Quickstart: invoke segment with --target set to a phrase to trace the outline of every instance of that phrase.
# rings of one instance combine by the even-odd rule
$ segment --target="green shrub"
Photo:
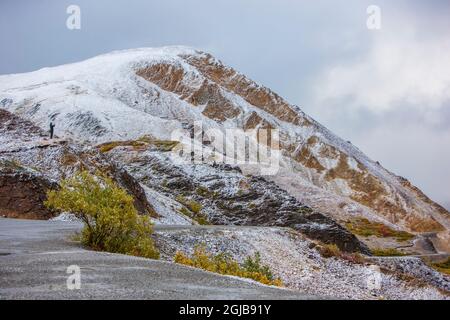
[[[254,273],[258,273],[263,275],[268,279],[272,281],[274,278],[273,274],[268,266],[264,265],[261,264],[261,260],[260,253],[256,252],[254,256],[255,257],[248,256],[244,262],[243,267],[247,272]]]
[[[189,218],[193,218],[192,212],[190,212],[187,208],[183,206],[179,211],[181,213],[186,216],[191,217]]]
[[[101,153],[106,153],[110,151],[119,146],[127,146],[132,147],[136,150],[138,150],[141,148],[145,148],[146,144],[144,143],[145,142],[128,140],[129,141],[115,141],[104,143],[98,146],[98,147]]]
[[[62,180],[60,190],[49,190],[45,204],[49,208],[73,213],[85,224],[80,236],[83,244],[95,250],[126,254],[151,258],[158,258],[159,254],[150,237],[153,231],[149,216],[139,216],[133,204],[133,198],[106,176],[101,174],[93,175],[84,170],[70,178]]]
[[[232,275],[245,278],[249,278],[267,285],[281,286],[283,285],[281,279],[274,277],[269,267],[261,265],[260,254],[256,253],[254,257],[247,257],[243,265],[242,266],[228,254],[224,253],[220,253],[216,255],[207,252],[204,245],[200,245],[195,247],[193,255],[189,257],[185,254],[181,252],[177,252],[174,258],[174,262],[225,275]]]
[[[197,214],[201,211],[202,207],[203,206],[199,203],[195,201],[189,201],[187,204],[188,208],[194,213]]]

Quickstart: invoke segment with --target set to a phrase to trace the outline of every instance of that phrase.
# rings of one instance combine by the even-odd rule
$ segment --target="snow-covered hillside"
[[[393,174],[363,154],[349,142],[344,141],[302,112],[299,107],[290,104],[267,88],[259,85],[208,54],[184,47],[166,47],[162,48],[147,48],[113,52],[78,63],[43,69],[31,73],[0,76],[0,107],[32,121],[46,130],[51,120],[56,124],[56,135],[95,144],[118,140],[134,140],[146,135],[162,140],[170,140],[174,130],[193,126],[195,121],[202,121],[203,130],[212,129],[239,128],[249,131],[260,128],[280,129],[280,146],[283,156],[279,173],[268,177],[300,201],[342,222],[352,218],[362,216],[382,222],[392,227],[417,232],[432,232],[448,233],[450,226],[449,212],[432,201],[406,180]]]

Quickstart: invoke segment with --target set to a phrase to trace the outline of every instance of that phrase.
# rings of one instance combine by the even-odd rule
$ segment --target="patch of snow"
[[[49,221],[66,221],[77,222],[81,222],[81,220],[77,218],[74,214],[65,212],[64,212],[53,218],[49,219]]]

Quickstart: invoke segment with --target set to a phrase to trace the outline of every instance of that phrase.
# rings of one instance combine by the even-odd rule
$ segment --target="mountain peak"
[[[283,157],[279,174],[268,177],[301,201],[343,223],[356,216],[382,222],[391,227],[416,232],[446,232],[450,227],[449,213],[427,197],[418,189],[405,180],[398,177],[370,159],[349,142],[344,141],[274,92],[224,64],[210,54],[189,47],[179,46],[157,48],[141,48],[111,52],[77,63],[39,70],[34,72],[0,77],[0,107],[27,118],[46,130],[50,121],[55,122],[57,134],[92,143],[101,143],[116,140],[131,140],[147,135],[163,140],[170,140],[172,132],[200,120],[205,130],[212,128],[223,130],[227,128],[238,128],[245,131],[263,129],[278,129],[280,133],[280,147]]]

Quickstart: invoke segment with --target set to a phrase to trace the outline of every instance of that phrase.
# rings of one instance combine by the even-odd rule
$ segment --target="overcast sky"
[[[444,0],[427,1],[329,0],[310,1],[288,0],[113,0],[0,0],[0,74],[26,72],[49,66],[82,60],[101,53],[126,48],[182,44],[209,51],[224,62],[279,93],[290,102],[298,105],[320,122],[345,139],[350,140],[368,155],[392,171],[409,179],[432,198],[450,209],[450,1]],[[70,30],[66,28],[67,8],[71,3],[81,7],[81,30]],[[381,30],[369,30],[366,25],[367,15],[366,10],[371,3],[381,8]]]

